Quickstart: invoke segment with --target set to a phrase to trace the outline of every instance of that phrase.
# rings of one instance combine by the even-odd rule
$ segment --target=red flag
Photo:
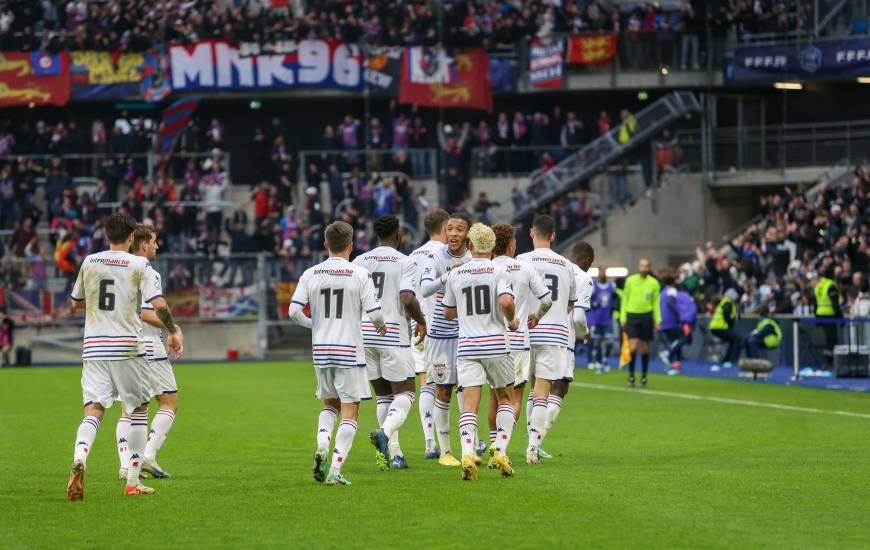
[[[4,52],[0,54],[0,107],[34,104],[39,105],[53,104],[58,105],[65,105],[69,100],[71,92],[71,84],[68,61],[65,53],[61,54],[61,69],[52,74],[43,76],[37,75],[32,65],[32,53]]]
[[[50,103],[56,105],[64,105],[68,102],[72,86],[69,73],[69,63],[66,58],[67,53],[62,54],[61,70],[52,75],[40,76],[33,69],[31,53],[3,52],[0,56],[0,107],[11,107],[17,105],[46,105]]]
[[[492,112],[492,88],[490,80],[489,59],[484,48],[475,48],[459,51],[451,57],[442,50],[432,48],[416,47],[404,49],[399,96],[400,103],[433,107],[478,109]]]
[[[578,35],[570,37],[567,60],[568,64],[601,64],[610,62],[616,55],[618,40],[618,36],[615,32],[598,34]]]

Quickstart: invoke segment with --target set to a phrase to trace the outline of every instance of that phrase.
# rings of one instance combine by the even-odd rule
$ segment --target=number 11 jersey
[[[369,314],[381,309],[370,273],[364,268],[338,257],[332,257],[306,270],[301,276],[291,301],[303,307],[310,304],[312,327],[312,353],[314,365],[319,368],[337,367],[342,368],[365,367],[365,356],[361,328],[364,314]]]

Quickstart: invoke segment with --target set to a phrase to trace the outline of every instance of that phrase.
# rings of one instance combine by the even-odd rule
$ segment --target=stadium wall
[[[183,328],[185,339],[184,360],[211,361],[227,359],[229,350],[237,350],[239,358],[260,358],[257,346],[257,322],[216,322],[204,323],[195,321],[179,322]],[[17,329],[15,335],[15,346],[30,347],[32,354],[32,362],[45,364],[76,363],[81,362],[81,351],[82,333],[80,329],[71,327],[68,329],[29,327]]]
[[[641,258],[649,258],[655,267],[671,266],[692,259],[691,254],[695,247],[701,245],[708,240],[716,240],[733,230],[752,216],[752,204],[721,204],[714,201],[713,196],[703,183],[701,174],[692,173],[671,175],[666,183],[656,194],[657,212],[653,212],[651,199],[641,199],[624,212],[616,212],[609,216],[606,228],[598,228],[584,239],[596,249],[596,265],[624,266],[633,271]]]

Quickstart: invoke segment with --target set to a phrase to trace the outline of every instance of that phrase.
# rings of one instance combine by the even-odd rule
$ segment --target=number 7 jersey
[[[303,307],[310,304],[312,326],[312,353],[314,365],[319,368],[336,367],[342,368],[365,367],[365,356],[362,332],[363,316],[381,309],[371,275],[368,270],[339,257],[332,257],[306,270],[299,280],[291,301]]]
[[[412,259],[391,247],[381,246],[357,257],[352,263],[364,268],[370,272],[377,296],[380,301],[387,333],[381,336],[366,315],[362,324],[363,342],[366,347],[395,347],[410,348],[408,322],[400,296],[401,292],[409,292],[414,294],[417,284],[416,279],[417,265]]]
[[[143,326],[140,316],[141,302],[150,302],[162,295],[160,279],[146,259],[121,251],[105,251],[87,256],[83,261],[71,294],[72,300],[85,302],[86,312],[82,359],[87,360],[119,361],[144,356],[144,349],[141,342]]]
[[[573,264],[567,259],[548,248],[539,248],[527,253],[521,254],[516,258],[530,263],[541,276],[545,285],[549,288],[552,306],[534,329],[529,329],[530,345],[546,345],[568,347],[571,319],[569,308],[577,299],[576,281],[573,269]],[[538,308],[537,300],[530,302],[529,311],[534,311]]]

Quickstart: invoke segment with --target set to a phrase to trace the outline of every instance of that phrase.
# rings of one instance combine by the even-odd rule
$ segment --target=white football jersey
[[[444,291],[443,306],[457,309],[457,316],[459,328],[458,357],[477,358],[485,358],[506,355],[510,352],[506,322],[499,306],[499,297],[505,294],[513,296],[511,278],[505,268],[487,259],[476,258],[451,271]]]
[[[434,240],[430,240],[410,253],[409,257],[416,263],[416,269],[415,278],[417,285],[415,289],[424,316],[428,319],[429,312],[433,309],[435,302],[435,295],[424,298],[419,290],[424,269],[427,262],[434,259],[435,253],[439,251],[444,244]]]
[[[506,256],[501,256],[494,258],[493,262],[505,268],[510,275],[514,293],[517,319],[520,319],[520,325],[517,331],[508,331],[512,352],[529,350],[529,334],[527,322],[528,315],[532,313],[529,308],[529,304],[535,300],[539,300],[550,294],[549,289],[545,286],[539,273],[527,262]]]
[[[163,330],[142,321],[144,350],[148,361],[160,361],[168,359],[168,355],[165,345],[165,334]],[[154,308],[150,303],[143,301],[141,305],[141,310],[154,310]],[[158,281],[160,281],[162,277],[155,271]]]
[[[589,311],[591,307],[591,299],[594,287],[594,282],[591,276],[574,263],[571,264],[577,290],[577,300],[574,305],[575,308],[581,308],[585,311]],[[568,347],[573,351],[576,341],[574,322],[569,322],[569,343]]]
[[[540,248],[518,256],[517,258],[530,263],[535,270],[540,274],[544,283],[550,289],[550,295],[553,305],[547,313],[539,322],[537,326],[529,331],[530,345],[551,345],[563,347],[568,347],[570,319],[569,308],[577,299],[576,281],[570,261],[548,248]],[[539,306],[536,299],[529,304],[530,311]]]
[[[291,301],[301,306],[310,305],[312,325],[312,355],[315,367],[365,367],[365,356],[362,335],[363,316],[381,309],[370,273],[364,268],[338,257],[332,257],[306,270],[299,280]]]
[[[123,360],[144,356],[144,347],[142,343],[142,322],[140,318],[140,309],[142,302],[150,302],[162,295],[161,281],[146,259],[122,251],[105,251],[86,256],[81,266],[71,296],[73,300],[86,302],[86,312],[82,358],[108,361]]]
[[[362,327],[363,342],[366,347],[410,347],[408,323],[400,296],[401,291],[415,293],[417,285],[416,278],[417,266],[412,259],[391,247],[381,246],[356,258],[353,263],[364,268],[370,272],[377,296],[381,304],[384,321],[387,327],[387,334],[380,336],[366,315]]]
[[[431,257],[425,260],[422,274],[421,283],[438,279],[445,273],[449,272],[454,268],[461,266],[472,259],[471,253],[467,249],[463,256],[455,256],[450,253],[447,245],[443,244]],[[459,328],[457,320],[447,321],[443,315],[443,304],[444,288],[437,292],[431,309],[427,315],[427,336],[436,339],[450,339],[457,338],[459,334]]]

